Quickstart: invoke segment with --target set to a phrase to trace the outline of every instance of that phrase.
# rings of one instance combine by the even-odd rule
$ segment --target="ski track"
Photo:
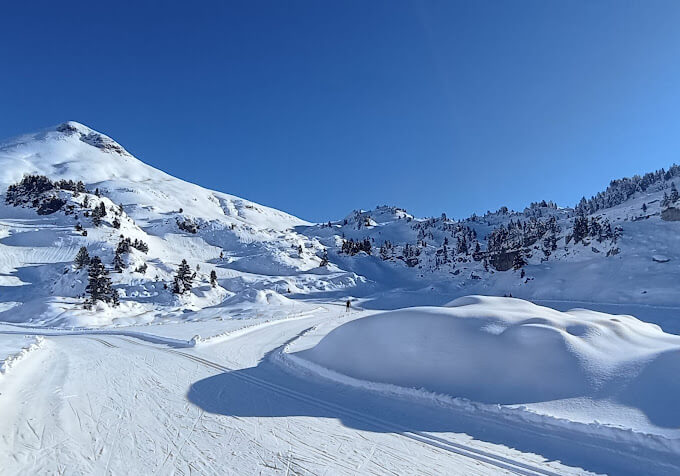
[[[504,455],[462,444],[422,432],[402,432],[392,423],[275,383],[235,372],[245,366],[223,356],[218,360],[165,346],[134,340],[145,336],[101,335],[57,335],[48,337],[53,345],[24,366],[23,371],[11,376],[10,387],[0,397],[20,401],[22,409],[0,410],[0,460],[10,462],[0,474],[51,473],[127,474],[131,472],[153,474],[402,474],[415,471],[420,474],[487,474],[500,472],[527,475],[552,475],[561,473]],[[271,399],[286,398],[381,428],[385,433],[356,430],[326,418],[293,417],[278,419],[210,414],[186,400],[186,388],[195,381],[213,374],[234,375],[244,391],[266,392]],[[299,320],[253,330],[219,346],[220,350],[245,359],[246,366],[256,364],[266,354],[281,347],[309,329],[310,321]],[[261,339],[261,334],[274,340]]]

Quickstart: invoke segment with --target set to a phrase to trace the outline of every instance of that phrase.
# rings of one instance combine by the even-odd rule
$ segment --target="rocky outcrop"
[[[662,220],[667,221],[680,221],[680,209],[678,208],[673,207],[669,207],[663,210],[662,209],[661,216]]]

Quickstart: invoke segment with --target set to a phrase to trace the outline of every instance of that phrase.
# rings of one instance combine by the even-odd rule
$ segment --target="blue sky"
[[[76,119],[112,136],[145,162],[187,180],[273,206],[313,221],[340,218],[353,209],[393,203],[423,217],[445,213],[456,218],[506,205],[520,210],[531,201],[549,198],[567,206],[606,187],[610,179],[656,169],[680,160],[680,2],[674,1],[386,1],[311,1],[192,2],[11,2],[3,4],[0,19],[0,136],[7,137]]]

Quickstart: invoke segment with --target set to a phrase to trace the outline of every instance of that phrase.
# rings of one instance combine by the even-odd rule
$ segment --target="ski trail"
[[[137,342],[120,336],[119,338],[133,344],[156,349],[157,351],[172,353],[219,371],[227,373],[253,385],[280,395],[284,395],[290,398],[371,424],[389,432],[438,449],[453,453],[509,471],[526,476],[540,475],[545,476],[560,476],[557,473],[547,470],[484,450],[480,450],[468,445],[450,442],[432,437],[426,433],[401,431],[395,423],[374,417],[359,411],[303,394],[292,389],[248,375],[235,373],[238,368],[226,366],[210,360],[178,350],[160,348]],[[298,336],[313,328],[313,326],[302,331]],[[297,335],[292,337],[289,341],[296,339]]]

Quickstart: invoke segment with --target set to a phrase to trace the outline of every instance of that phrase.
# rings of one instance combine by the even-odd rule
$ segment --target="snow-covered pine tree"
[[[111,303],[115,306],[118,305],[118,296],[117,291],[113,289],[110,277],[108,272],[98,256],[94,256],[91,260],[89,265],[88,272],[89,281],[85,291],[90,295],[85,303],[87,309],[89,309],[98,301],[102,301],[107,303]]]
[[[213,268],[210,273],[210,283],[213,288],[217,286],[217,275],[215,270]]]
[[[172,291],[176,294],[183,294],[190,291],[192,287],[192,283],[193,277],[192,272],[190,267],[184,258],[178,268],[177,274],[174,278],[174,282]]]
[[[318,266],[322,267],[326,267],[329,264],[328,253],[327,249],[324,249],[321,259],[320,265]]]
[[[82,246],[79,250],[74,260],[74,264],[77,269],[81,269],[86,266],[90,263],[90,257],[86,247]]]

